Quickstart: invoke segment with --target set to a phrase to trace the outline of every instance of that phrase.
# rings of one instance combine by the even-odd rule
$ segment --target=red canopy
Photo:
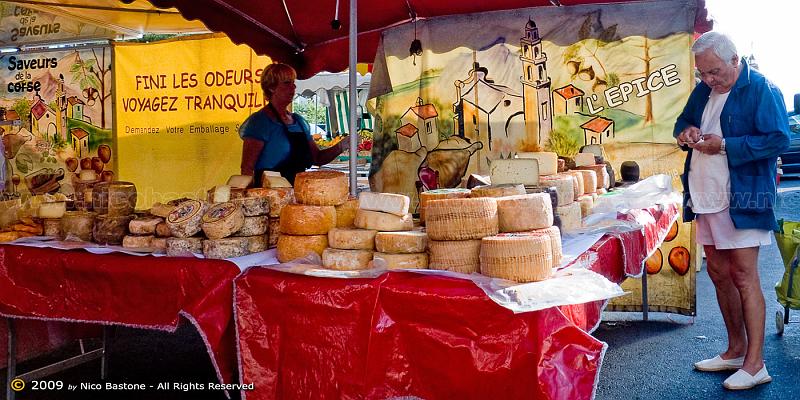
[[[296,68],[300,78],[307,78],[321,71],[341,71],[348,67],[349,0],[148,0],[154,5],[160,8],[176,7],[187,19],[199,19],[211,30],[226,33],[234,42],[248,45],[258,53],[266,55],[277,61],[288,63]],[[565,6],[598,3],[625,3],[631,0],[438,0],[434,1],[412,0],[390,0],[368,1],[363,0],[358,3],[358,62],[373,63],[382,30],[411,20],[412,15],[421,18],[531,7],[561,5]],[[696,0],[698,5],[694,30],[701,32],[709,30],[711,26],[705,7],[705,0]],[[337,11],[342,28],[334,30],[331,25]]]

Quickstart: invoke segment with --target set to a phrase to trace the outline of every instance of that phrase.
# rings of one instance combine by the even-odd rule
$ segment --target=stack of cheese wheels
[[[54,201],[52,202],[44,202],[39,205],[38,212],[38,217],[42,219],[43,233],[46,236],[50,236],[59,239],[63,239],[61,228],[61,220],[66,212],[66,201]]]
[[[294,201],[294,192],[292,187],[279,187],[277,188],[255,188],[247,189],[246,193],[246,197],[254,197],[267,199],[268,207],[267,215],[268,217],[268,228],[267,230],[268,248],[273,248],[277,246],[278,239],[280,235],[279,222],[280,213],[284,207]]]
[[[425,269],[428,265],[428,258],[425,252],[425,239],[420,237],[420,232],[412,233],[413,225],[413,219],[409,212],[410,198],[404,195],[389,193],[363,192],[359,196],[359,205],[354,222],[355,226],[364,229],[369,229],[377,231],[374,241],[378,251],[373,254],[373,265],[380,268],[395,269]]]
[[[524,232],[520,233],[503,233],[482,239],[480,254],[480,269],[482,274],[492,277],[510,280],[518,282],[529,282],[545,280],[551,276],[554,264],[551,240],[551,236],[544,232]]]
[[[546,193],[536,193],[522,196],[512,196],[497,199],[500,231],[504,233],[540,233],[548,236],[551,242],[551,257],[553,261],[553,266],[558,266],[562,258],[561,232],[557,226],[553,226],[552,206]]]
[[[427,204],[432,200],[459,198],[465,198],[470,197],[471,192],[469,189],[461,188],[450,188],[448,189],[437,189],[421,192],[419,195],[419,211],[420,223],[424,225],[425,223],[425,216]]]
[[[92,202],[94,211],[97,215],[93,228],[93,241],[100,244],[126,245],[125,237],[128,232],[128,223],[134,219],[134,209],[137,197],[137,191],[134,183],[114,181],[99,183],[94,186],[92,194],[93,198]],[[143,247],[152,247],[148,243]],[[132,245],[129,239],[128,246]]]
[[[254,253],[264,251],[269,248],[269,237],[268,233],[269,225],[269,200],[266,197],[248,196],[232,200],[232,203],[239,205],[245,218],[241,228],[232,235],[236,237],[242,237],[248,241],[248,253]]]
[[[336,171],[322,170],[297,174],[295,179],[294,196],[299,204],[289,204],[284,206],[280,213],[279,229],[281,234],[277,242],[277,259],[283,263],[308,256],[312,252],[322,257],[324,251],[328,246],[328,232],[336,226],[336,207],[346,203],[348,199],[349,187],[346,174]]]
[[[164,218],[153,216],[141,216],[129,221],[128,226],[129,233],[123,240],[123,247],[136,248],[153,248],[153,242],[157,229],[160,224],[165,223]]]
[[[208,239],[203,241],[203,253],[206,258],[217,259],[222,259],[243,256],[249,253],[248,251],[249,243],[248,239],[243,237],[229,237],[244,227],[245,217],[241,205],[233,202],[224,202],[215,204],[206,211],[202,218],[201,228]]]
[[[61,219],[61,230],[64,240],[71,241],[91,241],[92,239],[93,228],[96,215],[94,212],[82,211],[66,211]]]
[[[483,237],[496,235],[499,230],[497,200],[492,197],[478,197],[474,198],[432,200],[428,205],[426,212],[426,226],[429,239],[430,263],[429,267],[433,269],[446,270],[468,274],[480,271],[480,241]],[[524,192],[522,185],[516,185],[520,191]]]

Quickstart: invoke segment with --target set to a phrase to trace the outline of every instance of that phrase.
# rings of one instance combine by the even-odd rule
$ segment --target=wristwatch
[[[726,154],[726,141],[723,137],[721,140],[720,149],[720,154]]]

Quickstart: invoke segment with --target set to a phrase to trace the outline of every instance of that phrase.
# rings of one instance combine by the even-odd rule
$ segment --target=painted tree
[[[617,32],[617,23],[606,28],[601,21],[601,10],[588,14],[578,31],[578,40],[567,48],[563,55],[563,60],[573,80],[577,78],[586,81],[592,82],[592,91],[601,91],[610,86],[614,86],[619,83],[619,78],[615,73],[607,71],[599,54],[609,43],[621,40]],[[599,68],[599,72],[594,69],[595,64]]]
[[[70,68],[70,72],[73,74],[72,83],[78,83],[82,91],[83,96],[87,101],[87,105],[92,106],[96,100],[100,102],[101,112],[101,127],[105,129],[105,112],[106,100],[111,96],[111,92],[106,90],[106,75],[111,72],[111,65],[106,63],[106,49],[103,48],[99,57],[96,49],[91,50],[94,59],[83,60],[78,52],[76,62]]]
[[[668,54],[652,55],[651,51],[653,47],[646,34],[642,39],[642,45],[635,45],[633,46],[642,48],[643,54],[641,57],[637,56],[631,56],[643,62],[644,66],[643,70],[630,73],[625,73],[620,75],[638,78],[647,77],[653,72],[652,65],[653,60],[667,55]],[[654,123],[652,91],[649,91],[645,96],[645,105],[644,126]]]

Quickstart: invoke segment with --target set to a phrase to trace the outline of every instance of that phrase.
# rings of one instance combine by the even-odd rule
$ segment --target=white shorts
[[[771,244],[772,232],[768,230],[758,229],[736,229],[729,214],[729,210],[727,207],[725,210],[711,214],[698,214],[696,220],[696,242],[701,245],[710,245],[720,250],[725,249],[732,249],[754,247]]]

